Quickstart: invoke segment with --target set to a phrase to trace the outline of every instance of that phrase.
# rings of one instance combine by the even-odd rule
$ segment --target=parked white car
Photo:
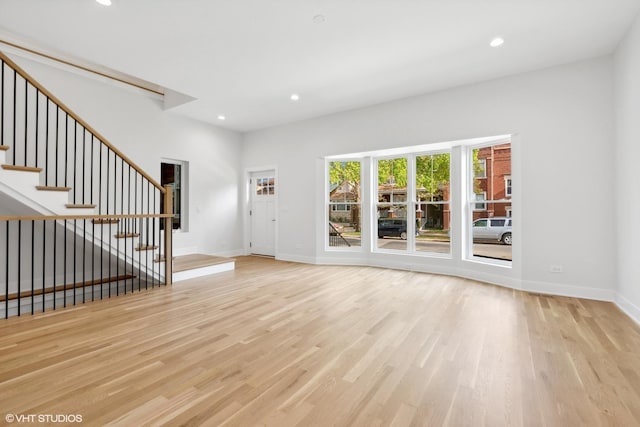
[[[512,245],[512,218],[508,217],[493,217],[491,218],[481,218],[474,221],[472,226],[473,232],[473,237],[474,241],[485,241],[500,242],[507,245]]]

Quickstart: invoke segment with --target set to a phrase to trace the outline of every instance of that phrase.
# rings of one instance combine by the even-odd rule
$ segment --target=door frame
[[[275,259],[278,259],[279,221],[279,202],[280,184],[277,165],[266,165],[254,167],[245,168],[244,175],[244,193],[243,202],[244,242],[244,255],[251,255],[251,249],[250,245],[252,234],[251,218],[249,213],[252,207],[252,198],[251,181],[252,174],[262,172],[273,172],[275,179],[275,191],[274,212],[276,221],[274,233],[274,247]]]

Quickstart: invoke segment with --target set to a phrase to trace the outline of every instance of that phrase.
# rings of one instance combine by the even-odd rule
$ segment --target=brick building
[[[511,216],[511,203],[510,201],[512,193],[511,180],[511,143],[484,147],[477,150],[477,156],[478,162],[475,169],[474,188],[477,200],[499,200],[508,202],[494,203],[479,202],[475,204],[473,214],[473,220],[484,217],[505,216]]]

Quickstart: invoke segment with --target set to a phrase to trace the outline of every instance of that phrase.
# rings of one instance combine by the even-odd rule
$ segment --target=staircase
[[[164,188],[0,51],[0,252],[0,313],[6,317],[41,311],[170,284],[172,275],[172,263],[163,261],[172,258],[171,232],[164,233],[164,229],[171,230],[172,192],[170,187]]]

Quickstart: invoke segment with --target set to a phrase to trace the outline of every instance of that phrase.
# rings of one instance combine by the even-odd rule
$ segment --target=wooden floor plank
[[[458,278],[367,267],[302,265],[257,257],[236,258],[236,270],[84,305],[0,322],[0,401],[5,414],[81,414],[86,425],[372,426],[507,425],[511,426],[640,425],[640,329],[611,303],[530,294]]]

